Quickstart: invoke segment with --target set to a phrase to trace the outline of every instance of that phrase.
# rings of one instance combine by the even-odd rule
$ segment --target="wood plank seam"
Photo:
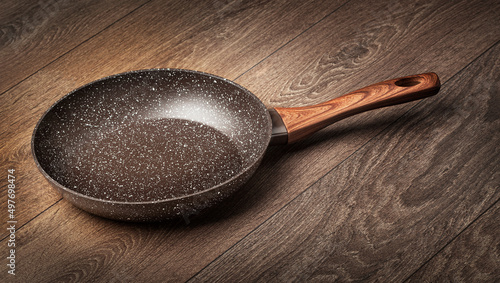
[[[51,61],[44,65],[34,72],[30,74],[11,86],[1,93],[0,92],[0,96],[4,95],[6,93],[34,75],[52,64],[56,62],[63,57],[74,50],[100,34],[111,27],[117,23],[121,21],[147,4],[148,4],[153,0],[148,0],[147,2],[139,6],[123,16],[105,27],[96,33],[84,40],[79,43],[72,48],[63,53],[62,54]]]
[[[409,275],[403,282],[407,282],[417,273],[423,268],[437,256],[441,253],[449,246],[459,237],[466,232],[469,228],[480,220],[487,212],[492,210],[495,206],[496,204],[500,202],[500,198],[499,198],[495,201],[467,225],[458,233],[439,249],[430,257],[425,261],[423,262],[421,266],[417,268],[414,272]]]
[[[32,221],[36,219],[38,217],[57,204],[62,200],[63,200],[63,197],[60,198],[60,199],[55,202],[39,213],[24,223],[19,227],[15,230],[18,231],[20,230]],[[8,233],[4,238],[0,239],[0,242],[4,241],[5,239],[9,237]]]
[[[305,29],[287,42],[280,46],[280,47],[273,51],[255,64],[239,75],[233,80],[236,81],[241,77],[256,67],[282,49],[297,39],[308,31],[312,28],[326,19],[336,12],[349,2],[348,0],[341,5],[326,15],[322,18]]]

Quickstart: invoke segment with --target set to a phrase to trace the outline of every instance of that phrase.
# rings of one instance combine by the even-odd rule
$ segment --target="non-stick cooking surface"
[[[47,175],[65,188],[89,197],[111,201],[130,202],[155,201],[184,196],[206,190],[230,180],[259,160],[269,141],[271,128],[268,114],[262,103],[246,90],[222,78],[197,72],[189,72],[177,70],[151,70],[128,73],[106,78],[83,87],[69,94],[47,112],[39,124],[34,139],[34,151],[40,165]]]

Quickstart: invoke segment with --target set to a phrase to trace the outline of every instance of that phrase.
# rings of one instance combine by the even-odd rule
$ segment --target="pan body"
[[[179,215],[188,216],[216,203],[226,197],[243,184],[256,170],[269,143],[272,129],[270,117],[263,103],[246,89],[230,81],[210,74],[194,71],[175,69],[156,69],[130,72],[108,77],[88,84],[68,94],[52,106],[42,117],[35,128],[32,140],[32,152],[38,168],[54,187],[69,201],[83,210],[108,218],[133,221],[154,221],[168,219]]]

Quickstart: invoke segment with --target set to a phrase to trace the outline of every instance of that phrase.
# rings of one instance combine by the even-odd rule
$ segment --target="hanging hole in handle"
[[[409,87],[417,85],[421,82],[419,77],[410,77],[408,78],[404,78],[397,80],[394,84],[400,87]]]

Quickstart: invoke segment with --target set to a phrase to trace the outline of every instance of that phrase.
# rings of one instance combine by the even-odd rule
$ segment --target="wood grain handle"
[[[306,137],[315,132],[333,123],[348,117],[367,111],[388,106],[409,102],[431,96],[437,94],[440,88],[440,82],[436,73],[425,73],[416,75],[408,76],[381,82],[365,87],[329,101],[310,106],[290,108],[273,108],[281,117],[288,133],[288,143],[292,143]]]

